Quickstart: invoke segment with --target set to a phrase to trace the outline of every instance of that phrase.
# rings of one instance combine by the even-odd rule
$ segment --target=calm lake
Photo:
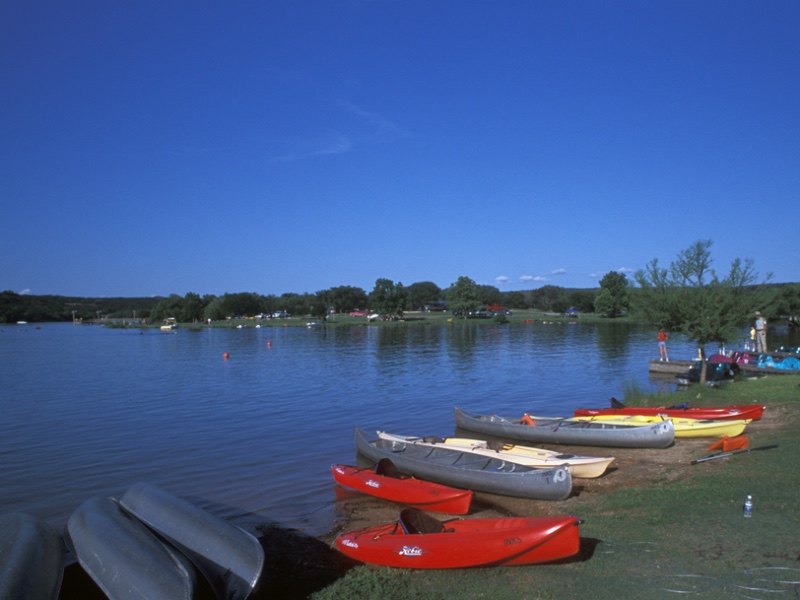
[[[327,532],[336,516],[336,497],[329,466],[334,463],[356,464],[353,427],[411,435],[453,435],[453,407],[508,415],[535,414],[564,417],[580,406],[606,406],[613,395],[620,399],[634,385],[642,390],[673,391],[671,380],[650,380],[647,361],[659,355],[654,329],[620,324],[458,324],[454,325],[368,326],[316,328],[292,327],[178,329],[175,333],[71,324],[9,325],[0,327],[0,506],[4,512],[25,511],[61,527],[78,504],[95,495],[118,496],[134,482],[149,481],[246,527],[266,520],[301,529],[314,536]],[[668,345],[672,359],[694,358],[697,349],[685,339],[672,338]],[[785,328],[770,332],[770,346],[797,342]]]

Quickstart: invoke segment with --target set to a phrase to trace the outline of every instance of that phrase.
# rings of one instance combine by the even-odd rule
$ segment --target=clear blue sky
[[[87,296],[311,292],[347,284],[371,291],[378,277],[408,284],[429,280],[444,288],[462,276],[509,291],[542,286],[595,287],[607,271],[631,273],[656,258],[666,265],[695,240],[711,238],[716,269],[726,271],[734,258],[752,258],[761,277],[772,271],[776,282],[800,282],[798,250],[800,162],[800,2],[715,0],[623,1],[468,0],[74,1],[27,0],[0,4],[0,191],[2,218],[0,289],[24,293]]]

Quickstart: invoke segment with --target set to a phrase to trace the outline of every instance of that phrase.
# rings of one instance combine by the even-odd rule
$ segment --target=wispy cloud
[[[562,268],[558,269],[557,269],[551,272],[552,275],[565,275],[567,274],[567,270]]]
[[[289,144],[293,149],[275,159],[282,161],[294,161],[343,154],[352,151],[360,146],[388,143],[411,135],[397,123],[375,112],[368,111],[360,106],[344,99],[339,99],[334,103],[339,114],[354,118],[337,124],[337,132],[294,141]]]
[[[495,280],[496,285],[501,285],[509,283],[509,277],[505,276],[498,276]]]
[[[31,289],[29,288],[25,288],[18,293],[21,295],[27,295],[31,293]]]
[[[624,274],[628,274],[637,272],[635,271],[637,270],[632,268],[626,267],[621,267],[617,269],[617,272]]]

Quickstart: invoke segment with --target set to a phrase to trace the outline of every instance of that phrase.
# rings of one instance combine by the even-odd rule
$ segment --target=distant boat
[[[170,331],[178,328],[178,324],[176,318],[168,318],[164,320],[164,324],[161,325],[160,328],[163,331]]]
[[[17,324],[20,325],[26,325],[29,323],[26,321],[17,321]]]

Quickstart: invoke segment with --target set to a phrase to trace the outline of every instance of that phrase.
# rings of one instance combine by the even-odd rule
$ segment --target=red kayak
[[[628,416],[632,415],[655,416],[664,416],[682,418],[689,418],[705,420],[759,420],[763,415],[766,406],[760,404],[740,405],[733,405],[726,407],[690,407],[686,404],[667,407],[627,407],[612,397],[612,406],[604,409],[577,409],[573,412],[575,417],[584,416],[613,415]]]
[[[456,514],[468,514],[474,492],[417,479],[399,473],[393,463],[387,459],[381,459],[374,469],[368,469],[338,464],[332,465],[332,473],[335,481],[344,487],[391,501],[426,510]]]
[[[440,521],[425,513],[412,509],[406,509],[400,512],[400,521],[342,534],[336,538],[337,548],[346,555],[363,562],[388,566],[422,569],[462,568],[467,567],[524,565],[557,561],[577,554],[580,548],[579,521],[575,516],[527,518],[528,517]]]

